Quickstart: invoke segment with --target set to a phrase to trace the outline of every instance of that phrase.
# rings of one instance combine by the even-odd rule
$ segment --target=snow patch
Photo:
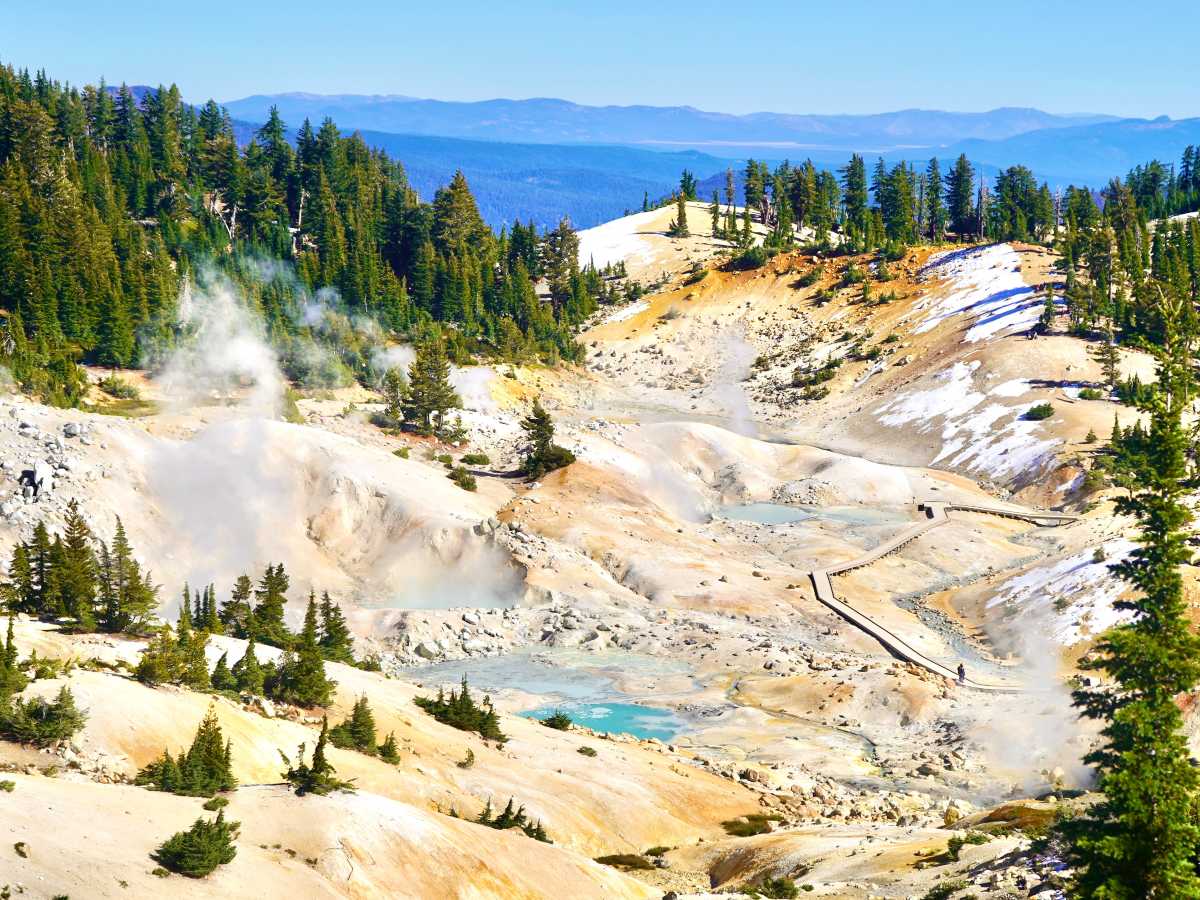
[[[619,310],[606,320],[606,323],[614,323],[627,320],[649,308],[649,303],[645,301],[640,301],[624,307]]]
[[[1019,396],[1029,383],[1022,380],[1002,384],[987,394],[975,389],[973,376],[981,363],[974,361],[969,363],[959,362],[934,376],[937,387],[901,395],[879,407],[876,414],[882,424],[893,427],[915,424],[919,431],[926,432],[941,418],[942,448],[932,461],[948,460],[950,465],[984,473],[993,478],[1008,478],[1030,470],[1039,470],[1053,459],[1053,448],[1061,442],[1053,438],[1041,439],[1036,436],[1041,423],[1020,418],[1023,409],[995,403],[979,408],[988,396]],[[1013,420],[1001,426],[1001,420],[1014,415]]]
[[[980,364],[977,360],[969,363],[957,362],[950,368],[934,376],[934,380],[941,383],[937,387],[902,395],[880,407],[877,413],[880,422],[891,427],[897,427],[918,421],[922,423],[919,430],[927,431],[935,418],[966,414],[984,399],[984,394],[974,390],[972,376]]]
[[[916,309],[925,310],[924,320],[915,328],[915,333],[925,333],[947,320],[962,315],[970,315],[974,321],[964,334],[964,341],[972,343],[1002,334],[1029,329],[1039,321],[1044,302],[1024,280],[1021,274],[1019,256],[1008,243],[946,253],[935,258],[925,271],[928,275],[950,281],[941,296],[922,302]]]
[[[1015,379],[1003,383],[993,388],[989,391],[989,395],[1010,398],[1021,396],[1032,390],[1031,383],[1028,379]]]
[[[1050,616],[1052,639],[1060,645],[1071,646],[1129,620],[1128,614],[1114,608],[1113,604],[1128,587],[1111,573],[1108,566],[1126,558],[1136,544],[1124,539],[1115,539],[1102,545],[1104,559],[1096,562],[1091,549],[1064,559],[1053,565],[1034,568],[1001,584],[997,592],[986,604],[989,609],[1008,604],[1017,605],[1020,616]]]
[[[643,238],[641,232],[662,233],[652,226],[658,211],[651,211],[623,217],[579,232],[579,261],[585,266],[589,261],[598,268],[621,261],[640,260],[649,263],[653,258],[652,246]]]

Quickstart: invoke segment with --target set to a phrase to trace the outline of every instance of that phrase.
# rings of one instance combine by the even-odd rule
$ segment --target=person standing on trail
[[[958,680],[958,684],[961,685],[965,684],[966,674],[965,665],[960,662],[957,668]]]

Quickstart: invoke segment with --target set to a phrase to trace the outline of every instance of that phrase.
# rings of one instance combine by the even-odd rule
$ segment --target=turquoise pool
[[[519,714],[531,718],[542,719],[558,711],[566,713],[577,723],[597,731],[608,733],[626,733],[642,739],[654,738],[668,742],[685,729],[685,723],[671,710],[629,703],[613,702],[553,704]]]

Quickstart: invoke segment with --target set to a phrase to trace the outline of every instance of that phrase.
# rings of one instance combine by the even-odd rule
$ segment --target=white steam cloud
[[[741,333],[726,333],[722,338],[724,361],[711,392],[712,397],[719,403],[728,421],[728,429],[745,436],[755,436],[758,431],[742,383],[749,376],[756,352]]]
[[[277,356],[266,340],[260,321],[239,299],[233,283],[221,276],[208,276],[203,287],[189,279],[184,285],[179,304],[179,324],[183,335],[177,349],[167,360],[159,379],[170,405],[177,409],[208,401],[236,397],[240,406],[252,415],[272,417],[279,412],[284,386]]]
[[[519,596],[522,580],[504,555],[470,532],[469,524],[484,514],[482,510],[455,517],[455,489],[440,472],[430,473],[419,462],[404,463],[325,432],[280,423],[286,381],[262,323],[228,279],[207,273],[185,285],[179,304],[179,342],[162,364],[159,380],[173,413],[206,406],[200,417],[211,422],[187,440],[154,439],[143,446],[146,486],[161,514],[169,565],[158,569],[167,616],[177,607],[178,590],[185,579],[195,587],[213,582],[222,598],[240,573],[257,577],[266,564],[283,561],[291,576],[292,619],[297,618],[309,588],[359,598],[365,607],[418,608],[472,605],[510,605]],[[325,328],[334,298],[327,295],[306,305],[301,314],[313,329]],[[412,348],[395,347],[379,351],[379,359],[397,367],[411,361]],[[470,372],[459,388],[473,397],[486,390],[487,379]],[[280,277],[274,266],[263,266],[258,275]]]

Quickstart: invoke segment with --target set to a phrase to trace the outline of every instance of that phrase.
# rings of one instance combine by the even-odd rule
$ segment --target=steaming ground
[[[1130,550],[1126,524],[1083,489],[1089,427],[1102,435],[1131,410],[1078,395],[1100,377],[1084,343],[1063,335],[1027,340],[1033,286],[1049,279],[1047,254],[1014,245],[903,259],[864,303],[859,285],[837,288],[845,261],[828,262],[814,285],[799,285],[814,260],[794,254],[752,273],[715,273],[599,316],[583,337],[589,356],[581,369],[467,367],[454,372],[473,449],[491,456],[472,494],[451,484],[427,440],[386,436],[368,420],[379,399],[361,388],[315,393],[299,401],[302,424],[280,422],[284,386],[274,352],[228,287],[214,279],[188,292],[182,325],[192,342],[138,382],[159,410],[140,419],[52,410],[11,398],[0,411],[0,551],[44,520],[54,528],[73,496],[105,537],[120,514],[171,615],[182,583],[215,583],[222,599],[237,575],[283,560],[291,577],[289,616],[296,622],[309,591],[327,591],[346,608],[362,649],[383,652],[383,675],[336,666],[339,714],[363,693],[405,749],[399,770],[336,750],[338,771],[359,778],[359,795],[328,801],[310,824],[277,787],[277,751],[313,737],[313,726],[218,701],[246,790],[230,812],[255,821],[246,851],[212,884],[180,887],[199,896],[279,893],[278,884],[320,896],[649,897],[747,885],[766,875],[795,875],[824,897],[912,897],[959,870],[1014,892],[1017,875],[1042,883],[1017,836],[964,850],[962,865],[915,871],[913,855],[945,849],[945,821],[1062,783],[1087,786],[1079,761],[1088,743],[1059,684],[1094,638],[1113,621],[1118,589],[1103,567]],[[177,799],[111,783],[190,736],[207,700],[186,692],[148,689],[114,673],[78,671],[69,678],[91,715],[65,782],[35,775],[49,759],[0,745],[11,764],[32,767],[16,789],[31,809],[72,802],[100,817],[114,805],[132,812],[128,848],[96,844],[88,866],[153,893],[143,848],[195,813]],[[917,521],[916,503],[931,499],[988,507],[1004,503],[1081,511],[1081,522],[1060,530],[966,512],[868,567],[837,577],[839,595],[930,657],[978,676],[1021,682],[1027,693],[982,699],[890,654],[816,601],[806,572],[858,556]],[[512,715],[578,695],[670,709],[683,728],[668,744],[553,731]],[[586,254],[626,260],[634,274],[681,273],[721,248],[708,238],[666,239],[667,210],[627,218],[582,235]],[[464,674],[493,692],[511,743],[494,751],[434,722],[410,704],[413,695]],[[509,477],[521,454],[519,421],[534,396],[542,397],[579,462],[532,485]],[[36,851],[13,878],[43,878],[51,894],[83,889],[54,863],[56,840],[91,848],[83,815],[53,838],[41,813],[9,826]],[[514,795],[555,837],[553,848],[447,818]],[[133,659],[137,641],[66,636],[22,620],[17,643],[45,655]],[[668,845],[667,868],[630,876],[589,862],[596,855],[639,851]],[[755,810],[779,813],[787,825],[757,838],[727,838],[719,822]],[[57,467],[54,490],[35,505],[13,495],[20,470],[40,461]],[[375,368],[408,364],[409,347],[378,347]],[[1043,400],[1055,405],[1051,420],[1026,422],[1023,410]],[[1148,359],[1128,353],[1124,369],[1150,374]],[[843,360],[829,378],[805,384],[828,360]],[[239,642],[220,638],[213,650],[240,654]],[[332,300],[318,297],[309,312],[319,320]],[[582,742],[599,749],[594,761],[575,752]],[[457,767],[470,746],[480,763]]]

